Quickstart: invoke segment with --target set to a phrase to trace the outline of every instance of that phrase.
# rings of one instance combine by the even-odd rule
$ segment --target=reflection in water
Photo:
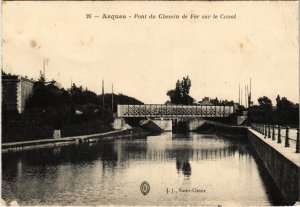
[[[23,205],[101,205],[109,204],[140,205],[215,205],[219,204],[252,205],[282,204],[276,199],[278,195],[264,170],[257,163],[249,149],[245,138],[226,138],[214,135],[203,135],[194,133],[186,134],[179,134],[165,133],[158,136],[149,136],[145,139],[120,139],[96,143],[86,143],[77,145],[12,153],[2,154],[2,197],[7,200],[16,200]],[[182,193],[175,195],[166,194],[166,188],[184,189],[199,188],[206,189],[206,193]],[[146,197],[139,193],[139,184],[145,180],[150,183],[151,191]]]
[[[54,148],[53,151],[53,156],[55,157],[59,157],[60,156],[61,148],[62,147],[56,147],[58,148]]]
[[[187,160],[182,160],[179,158],[180,159],[176,159],[176,169],[179,171],[177,172],[182,171],[183,174],[188,177],[191,175],[191,166],[187,158]]]

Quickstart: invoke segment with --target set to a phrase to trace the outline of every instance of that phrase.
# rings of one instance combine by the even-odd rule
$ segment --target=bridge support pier
[[[112,124],[112,128],[115,130],[120,130],[124,128],[125,126],[128,127],[129,127],[126,123],[124,119],[122,118],[114,118],[114,120]]]
[[[151,121],[155,122],[154,123],[164,131],[172,131],[172,120],[163,120],[165,119],[157,120],[159,119],[155,120],[157,119]]]
[[[198,119],[193,119],[187,120],[187,130],[189,131],[193,131],[197,129],[202,126],[202,125],[206,123],[206,120],[205,120],[201,118],[196,118]]]
[[[172,120],[156,119],[149,119],[147,120],[143,120],[139,123],[141,127],[146,129],[154,133],[160,133],[166,131],[172,131]]]

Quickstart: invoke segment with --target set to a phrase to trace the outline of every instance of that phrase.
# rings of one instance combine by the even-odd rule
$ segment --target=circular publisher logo
[[[141,193],[144,195],[147,195],[149,193],[150,189],[150,185],[147,183],[149,182],[143,181],[140,186]]]

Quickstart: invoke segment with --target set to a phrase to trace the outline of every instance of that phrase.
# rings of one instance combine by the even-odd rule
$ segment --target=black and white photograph
[[[299,1],[3,1],[1,20],[1,206],[300,206],[299,72]]]

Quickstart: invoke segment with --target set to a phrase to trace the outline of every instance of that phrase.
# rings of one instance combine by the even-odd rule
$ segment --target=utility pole
[[[247,108],[247,99],[246,96],[247,98],[246,89],[246,85],[245,87],[245,108]]]
[[[46,80],[46,65],[48,65],[48,63],[49,59],[47,58],[43,58],[43,75],[45,82]]]
[[[241,107],[243,104],[243,99],[242,101],[243,97],[243,90],[241,88]]]
[[[250,104],[249,93],[249,89],[247,84],[247,97],[248,107],[249,109]]]
[[[240,82],[239,85],[239,100],[238,98],[239,102],[238,100],[239,105],[241,105],[240,96]]]
[[[247,108],[248,106],[248,85],[246,85],[246,98]]]
[[[252,91],[251,86],[251,77],[250,80],[250,88],[249,101],[250,106],[251,104],[252,100],[251,102],[252,98],[252,93],[251,89]]]
[[[102,81],[102,124],[104,124],[104,109],[105,105],[104,92],[104,78]]]
[[[102,106],[104,110],[105,104],[104,91],[104,80],[102,80],[102,101],[103,103]]]
[[[45,66],[46,62],[45,64],[45,58],[43,58],[43,73],[44,79],[46,82],[45,73]]]
[[[113,99],[113,82],[112,85],[112,104],[111,109],[113,113],[113,102],[114,104]]]

